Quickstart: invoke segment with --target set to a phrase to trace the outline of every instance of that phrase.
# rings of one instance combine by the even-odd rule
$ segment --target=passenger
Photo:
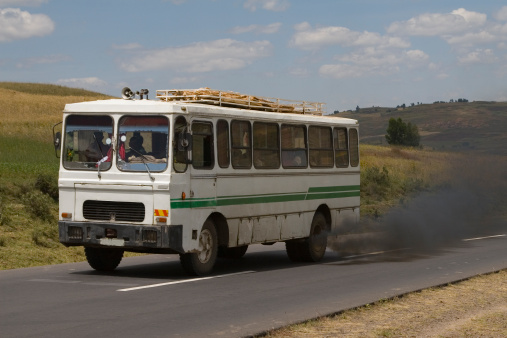
[[[103,132],[98,131],[93,133],[93,137],[88,147],[85,151],[86,160],[89,162],[97,162],[104,158],[108,153],[111,146],[103,143],[104,135],[103,137]]]
[[[138,131],[130,138],[129,144],[130,150],[126,153],[126,157],[130,160],[131,157],[138,157],[142,155],[146,155],[147,153],[143,147],[143,143],[144,139],[143,138]]]

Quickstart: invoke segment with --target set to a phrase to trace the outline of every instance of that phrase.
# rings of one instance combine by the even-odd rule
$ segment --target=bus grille
[[[143,203],[135,202],[122,202],[106,201],[86,200],[83,205],[83,215],[85,219],[93,220],[108,221],[114,222],[115,221],[138,222],[142,222],[145,217],[145,207]]]

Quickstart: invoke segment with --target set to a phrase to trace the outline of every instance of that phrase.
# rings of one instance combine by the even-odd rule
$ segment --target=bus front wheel
[[[192,275],[202,276],[211,273],[217,259],[218,243],[218,238],[215,226],[211,220],[207,220],[204,224],[199,237],[199,252],[180,254],[180,261],[184,270],[189,274]]]
[[[88,262],[90,266],[94,269],[98,271],[112,271],[118,266],[121,261],[123,257],[124,251],[120,249],[104,248],[85,247],[85,254]]]

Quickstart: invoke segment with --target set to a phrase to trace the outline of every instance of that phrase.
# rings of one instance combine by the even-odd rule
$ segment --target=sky
[[[87,89],[117,96],[125,85],[134,90],[148,88],[153,99],[156,90],[207,87],[253,95],[326,103],[329,112],[376,106],[389,107],[463,98],[468,100],[507,101],[507,4],[503,1],[487,0],[150,0],[0,0],[0,81],[49,83]]]

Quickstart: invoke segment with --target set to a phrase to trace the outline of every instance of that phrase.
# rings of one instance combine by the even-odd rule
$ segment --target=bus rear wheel
[[[90,266],[94,269],[98,271],[113,271],[119,264],[123,258],[124,250],[119,249],[105,248],[101,248],[85,247],[85,254],[88,262]]]
[[[202,276],[211,273],[216,262],[218,249],[218,238],[215,226],[211,220],[207,220],[203,226],[199,238],[199,252],[180,254],[180,261],[184,270],[189,274],[192,275]]]
[[[310,235],[309,237],[303,240],[294,240],[286,242],[286,251],[291,261],[298,262],[318,262],[323,258],[327,245],[327,236],[326,231],[327,227],[326,220],[323,214],[318,211],[314,216],[311,226]]]
[[[327,245],[327,232],[326,234],[327,225],[325,216],[321,213],[317,212],[314,216],[311,227],[310,236],[303,243],[303,249],[302,256],[304,261],[311,262],[316,262],[320,261],[323,257],[325,253]]]

